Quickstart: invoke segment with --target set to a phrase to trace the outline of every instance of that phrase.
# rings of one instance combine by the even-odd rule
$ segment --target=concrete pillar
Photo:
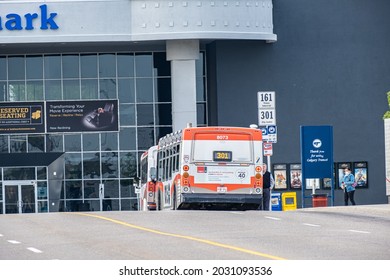
[[[384,119],[384,125],[385,145],[385,166],[386,186],[386,196],[387,194],[389,205],[390,203],[390,119]]]
[[[192,123],[193,126],[197,126],[196,87],[196,60],[199,59],[199,40],[172,40],[166,42],[167,56],[167,60],[171,62],[172,99],[172,113],[173,131],[177,131],[186,127],[187,123]]]

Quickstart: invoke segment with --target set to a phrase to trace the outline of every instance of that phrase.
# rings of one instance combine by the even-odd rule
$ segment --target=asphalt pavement
[[[0,215],[0,260],[6,260],[142,260],[207,260],[211,259],[222,260],[362,260],[390,260],[390,205],[364,205],[360,206],[309,208],[292,211],[187,211],[137,212],[88,212]]]

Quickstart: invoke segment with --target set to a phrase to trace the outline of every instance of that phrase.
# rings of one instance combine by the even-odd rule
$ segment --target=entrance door
[[[36,192],[34,184],[20,183],[16,182],[14,183],[10,182],[8,183],[4,183],[4,194],[5,212],[6,214],[17,213],[36,213]]]

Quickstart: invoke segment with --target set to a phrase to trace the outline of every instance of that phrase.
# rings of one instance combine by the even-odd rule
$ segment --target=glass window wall
[[[137,202],[132,180],[138,176],[139,156],[151,146],[155,145],[160,137],[172,132],[171,68],[164,52],[110,52],[108,53],[82,53],[18,55],[0,56],[0,101],[10,102],[21,101],[50,101],[73,100],[119,99],[119,131],[106,133],[65,133],[38,135],[0,135],[0,153],[41,153],[64,152],[64,178],[61,191],[60,211],[136,210]],[[198,125],[207,125],[207,104],[205,55],[202,51],[201,59],[197,61],[197,97]],[[47,212],[50,186],[47,176],[47,167],[40,167],[30,176],[25,169],[23,174],[38,181],[37,190],[37,212]],[[21,173],[10,169],[6,173],[7,178],[16,178]]]

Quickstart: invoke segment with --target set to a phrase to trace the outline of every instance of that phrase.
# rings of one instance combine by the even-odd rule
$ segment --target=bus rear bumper
[[[156,203],[152,202],[148,202],[148,207],[147,205],[148,209],[149,210],[156,210]]]
[[[262,203],[262,194],[210,194],[188,193],[183,193],[182,196],[181,203],[177,209],[199,209],[208,208],[214,209],[223,208],[241,208],[244,210],[255,210],[259,208]]]

